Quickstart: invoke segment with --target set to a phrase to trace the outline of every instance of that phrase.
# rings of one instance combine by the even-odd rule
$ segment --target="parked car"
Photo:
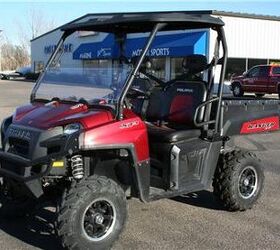
[[[31,68],[30,66],[25,66],[27,67],[23,67],[16,69],[18,70],[12,71],[8,71],[2,72],[0,73],[2,81],[3,80],[8,80],[17,78],[21,77],[25,77],[29,74],[32,73]]]
[[[239,97],[243,96],[245,92],[254,93],[258,97],[262,97],[266,94],[271,94],[276,93],[280,96],[280,90],[279,86],[280,82],[280,65],[259,65],[253,67],[246,72],[243,73],[243,75],[234,77],[231,80],[231,89],[234,96]]]

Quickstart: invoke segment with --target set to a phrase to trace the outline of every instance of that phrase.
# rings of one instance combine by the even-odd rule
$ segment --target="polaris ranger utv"
[[[106,15],[83,22],[65,25],[62,29],[63,35],[33,90],[30,104],[16,109],[14,114],[3,122],[1,130],[2,136],[1,166],[0,171],[2,178],[0,211],[2,216],[24,215],[36,201],[46,193],[51,186],[62,195],[58,205],[57,230],[63,246],[72,249],[108,249],[118,237],[124,227],[127,216],[127,197],[138,197],[143,203],[206,189],[213,183],[214,195],[230,210],[245,210],[251,208],[259,197],[263,186],[264,176],[260,160],[252,153],[238,149],[231,143],[232,136],[243,134],[256,133],[279,130],[279,100],[264,100],[227,98],[223,97],[224,76],[227,58],[227,48],[222,21],[211,16],[206,12],[142,13]],[[161,32],[184,30],[190,29],[211,29],[218,34],[213,59],[208,61],[204,55],[186,55],[182,62],[182,75],[166,82],[153,75],[153,66],[150,58],[152,46],[158,46],[156,41]],[[93,31],[114,34],[118,54],[116,62],[111,68],[94,68],[83,70],[62,65],[63,47],[69,37],[78,31]],[[128,56],[126,52],[127,34],[144,33],[148,36],[139,56],[133,58]],[[214,74],[217,64],[221,67],[218,93],[214,94]]]

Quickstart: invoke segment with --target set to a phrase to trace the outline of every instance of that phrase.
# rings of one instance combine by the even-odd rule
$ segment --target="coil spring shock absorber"
[[[71,160],[72,176],[73,174],[74,179],[76,179],[78,180],[83,178],[84,176],[84,172],[83,159],[81,155],[76,155],[72,157]]]

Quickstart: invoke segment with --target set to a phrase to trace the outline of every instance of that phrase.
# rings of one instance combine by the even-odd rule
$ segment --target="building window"
[[[35,73],[39,73],[43,71],[44,67],[44,62],[42,61],[35,61],[34,64],[34,71]]]
[[[248,59],[248,69],[249,69],[255,66],[260,65],[266,65],[268,61],[267,59]]]
[[[232,76],[241,75],[245,70],[246,72],[246,59],[240,58],[228,58],[227,66],[226,70],[226,74],[225,76],[226,80],[229,80]]]
[[[179,77],[179,76],[183,74],[183,69],[182,64],[183,58],[181,57],[177,58],[171,58],[171,79],[175,79]]]
[[[84,63],[84,67],[85,69],[90,68],[107,68],[109,65],[109,60],[84,60],[83,63]]]
[[[84,70],[83,70],[85,75],[89,78],[91,78],[93,82],[95,81],[97,85],[106,86],[110,86],[112,83],[112,75],[111,66],[110,68],[111,61],[109,60],[84,60],[83,62]]]
[[[162,80],[163,81],[165,81],[166,74],[165,70],[166,58],[150,58],[150,59],[152,63],[152,69],[147,72]]]

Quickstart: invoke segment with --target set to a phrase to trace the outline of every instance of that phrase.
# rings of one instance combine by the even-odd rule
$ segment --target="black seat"
[[[193,81],[178,81],[173,84],[165,89],[166,104],[163,108],[165,109],[164,114],[163,120],[168,122],[169,127],[181,129],[184,128],[195,128],[194,123],[194,116],[196,109],[200,104],[206,100],[206,96],[207,92],[206,87],[204,82],[200,81],[195,82]],[[203,113],[201,112],[198,118],[201,121],[203,118]]]
[[[201,130],[194,127],[194,114],[198,105],[205,101],[206,95],[206,88],[204,82],[177,82],[162,92],[158,90],[153,93],[151,102],[148,108],[147,116],[148,120],[154,122],[159,121],[165,124],[164,127],[151,124],[148,125],[148,135],[150,141],[159,143],[164,142],[171,143],[194,138],[198,138],[201,134]],[[201,112],[199,119],[203,120],[203,113]]]
[[[166,142],[170,143],[199,137],[201,134],[201,130],[195,127],[194,122],[194,115],[197,107],[206,100],[207,91],[205,82],[201,81],[184,81],[180,80],[174,82],[162,89],[158,88],[154,90],[150,97],[149,104],[147,108],[146,117],[147,121],[152,122],[164,123],[164,127],[151,124],[148,125],[148,130],[149,140],[152,142]],[[205,58],[202,56],[195,56],[195,59],[201,59],[203,67],[206,67]],[[199,63],[195,63],[193,72],[198,72]],[[198,116],[199,121],[203,121],[203,109]],[[190,60],[185,60],[186,62],[190,62]],[[199,70],[203,70],[201,66]]]
[[[149,140],[153,142],[163,143],[165,142],[169,143],[173,143],[181,141],[200,137],[201,133],[201,129],[177,130],[168,128],[164,128],[151,125],[148,125],[148,130]]]

